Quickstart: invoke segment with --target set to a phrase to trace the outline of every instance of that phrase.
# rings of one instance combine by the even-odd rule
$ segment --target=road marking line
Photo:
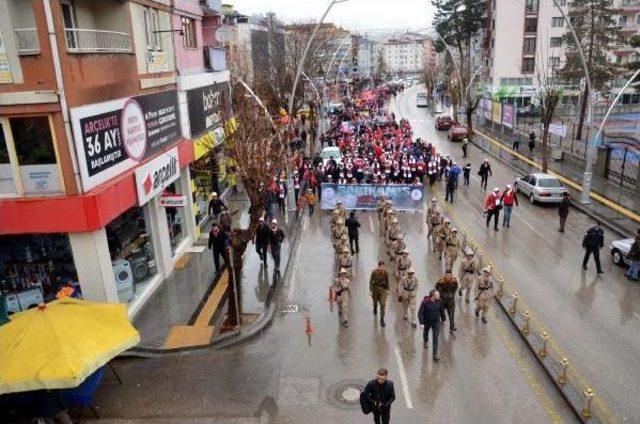
[[[369,215],[369,223],[370,231],[373,233],[375,233],[375,229],[373,220],[373,216],[371,215]]]
[[[409,387],[406,375],[406,371],[399,347],[397,345],[395,348],[395,353],[398,364],[400,378],[407,408],[409,409],[413,409],[413,406],[410,394]]]
[[[635,318],[640,320],[640,315],[636,313],[633,313],[633,315]]]
[[[640,222],[640,215],[637,214],[613,202],[596,192],[592,190],[590,196],[594,199],[614,210],[637,222]],[[505,146],[498,141],[475,128],[474,131],[501,149],[506,151],[522,161],[538,169],[542,169],[541,165]],[[582,186],[570,179],[562,175],[548,169],[548,173],[557,177],[561,181],[579,191],[582,191]]]

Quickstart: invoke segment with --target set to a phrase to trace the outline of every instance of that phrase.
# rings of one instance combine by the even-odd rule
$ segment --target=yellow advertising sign
[[[499,124],[501,123],[502,111],[502,103],[494,101],[492,103],[492,121],[497,123]]]
[[[13,82],[11,69],[9,61],[6,52],[6,48],[1,31],[0,33],[0,84],[5,83],[11,83]]]

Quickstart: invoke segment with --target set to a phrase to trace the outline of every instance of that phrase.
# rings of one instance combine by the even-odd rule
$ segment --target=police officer
[[[446,241],[449,236],[451,232],[450,220],[448,218],[444,220],[444,224],[439,228],[437,235],[436,251],[438,252],[439,260],[442,260],[443,255],[446,245]]]
[[[478,318],[481,311],[482,313],[482,322],[487,323],[486,315],[489,309],[491,299],[495,296],[493,278],[491,274],[491,268],[487,266],[482,269],[482,275],[476,286],[475,297],[476,306],[475,313],[475,317]]]
[[[350,301],[349,290],[350,281],[348,277],[348,271],[342,267],[339,272],[339,276],[334,280],[333,289],[335,292],[335,297],[338,307],[339,316],[344,326],[348,328],[349,299]]]
[[[476,280],[476,276],[480,274],[478,262],[477,258],[475,256],[474,251],[469,248],[465,251],[465,257],[461,259],[458,277],[460,285],[458,293],[461,298],[466,289],[465,300],[466,304],[470,302],[470,294]]]
[[[339,263],[339,267],[340,269],[344,269],[347,271],[347,275],[349,278],[353,278],[352,268],[353,260],[352,256],[349,250],[350,249],[343,249],[340,256],[338,261]]]
[[[416,321],[416,297],[418,285],[418,281],[415,275],[415,270],[411,265],[408,269],[406,274],[402,276],[399,282],[401,296],[404,315],[404,320],[408,321],[410,314],[411,320],[411,324],[414,328],[417,326]]]
[[[457,259],[459,250],[461,245],[461,242],[458,237],[458,230],[452,227],[450,235],[446,238],[445,263],[445,269],[449,269],[452,270],[454,264]]]
[[[435,286],[436,289],[440,294],[443,307],[441,313],[442,322],[446,321],[445,311],[449,318],[450,324],[450,332],[452,333],[458,329],[455,326],[455,295],[458,289],[458,283],[451,270],[447,269],[444,274],[437,282]]]
[[[372,271],[369,283],[370,294],[373,301],[373,314],[376,315],[378,308],[378,303],[380,306],[380,325],[385,328],[385,311],[386,303],[389,287],[389,278],[384,261],[378,261],[378,267]]]

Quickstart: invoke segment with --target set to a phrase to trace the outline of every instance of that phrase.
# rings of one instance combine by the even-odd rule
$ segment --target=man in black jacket
[[[489,176],[492,176],[492,171],[488,159],[485,159],[483,163],[481,165],[479,169],[478,174],[481,178],[481,185],[486,191],[487,187],[488,181]]]
[[[361,226],[355,214],[355,211],[351,211],[345,223],[348,230],[348,234],[351,252],[353,254],[359,252],[359,232],[358,228]],[[354,248],[354,243],[355,245],[355,251]]]
[[[229,210],[222,200],[219,198],[217,193],[213,192],[210,197],[210,199],[208,207],[208,211],[210,219],[217,221],[219,214],[224,210]]]
[[[420,324],[423,325],[423,333],[424,349],[428,348],[428,333],[431,328],[433,339],[433,358],[434,362],[439,362],[438,351],[439,332],[442,310],[442,306],[438,290],[432,289],[427,297],[425,296],[419,308],[418,317]]]
[[[273,219],[271,222],[269,232],[269,244],[271,251],[272,256],[274,263],[275,271],[279,272],[280,261],[281,257],[281,245],[284,240],[284,234],[282,230],[278,228],[278,223],[276,219]]]
[[[267,262],[267,252],[269,244],[269,234],[270,230],[268,225],[265,222],[264,218],[259,218],[259,225],[256,231],[254,239],[255,249],[264,265],[265,270],[268,267]]]
[[[388,369],[382,368],[378,370],[376,379],[369,381],[364,390],[364,396],[369,401],[372,406],[372,410],[375,424],[390,424],[390,413],[391,405],[395,400],[395,393],[392,381],[388,380]]]
[[[220,269],[220,257],[221,255],[226,264],[227,262],[226,249],[226,236],[224,232],[222,232],[217,224],[213,224],[209,236],[208,247],[212,250],[214,262],[216,273],[218,273]]]
[[[559,232],[564,233],[565,231],[565,225],[567,217],[569,213],[570,203],[570,198],[568,192],[564,192],[562,195],[562,199],[559,208],[558,215],[559,213]]]
[[[586,233],[583,239],[582,245],[585,249],[585,253],[582,265],[582,270],[587,270],[587,263],[591,254],[593,254],[598,274],[602,274],[603,272],[600,261],[599,254],[600,249],[604,246],[604,233],[601,227],[601,223],[598,221],[595,226],[589,229]]]

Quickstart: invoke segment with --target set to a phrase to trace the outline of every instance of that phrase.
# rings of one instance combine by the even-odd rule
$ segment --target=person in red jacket
[[[518,206],[517,192],[513,189],[511,185],[507,185],[501,197],[501,201],[504,211],[502,227],[510,227],[510,221],[512,210],[514,206]]]
[[[492,216],[494,217],[494,227],[495,231],[499,231],[498,227],[499,215],[502,204],[500,193],[500,189],[496,187],[491,194],[487,196],[485,204],[485,212],[487,216],[486,221],[486,225],[488,229]]]

